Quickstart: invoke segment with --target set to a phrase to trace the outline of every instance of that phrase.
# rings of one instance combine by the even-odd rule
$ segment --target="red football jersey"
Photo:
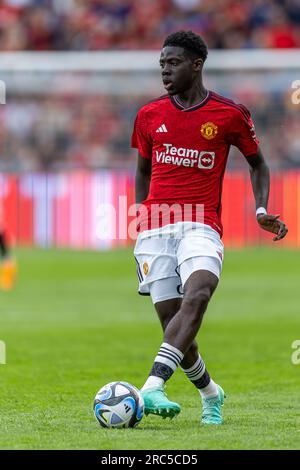
[[[209,225],[222,236],[221,205],[222,184],[230,146],[235,145],[245,156],[256,155],[258,148],[258,141],[250,113],[246,107],[210,91],[201,103],[185,109],[174,96],[165,95],[143,106],[138,113],[135,121],[131,145],[138,150],[143,158],[152,159],[152,169],[149,195],[143,203],[147,210],[142,212],[139,230],[151,229],[181,220],[188,221],[200,221]],[[162,216],[162,212],[156,208],[160,205],[178,207],[182,209],[182,220],[174,208],[168,221]],[[151,214],[155,205],[156,210]]]

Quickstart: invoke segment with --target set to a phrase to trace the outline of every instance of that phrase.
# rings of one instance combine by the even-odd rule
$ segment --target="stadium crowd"
[[[150,0],[0,0],[0,51],[33,50],[79,50],[159,48],[164,37],[174,30],[189,29],[204,36],[210,48],[226,49],[231,48],[291,48],[300,47],[300,0]]]
[[[76,97],[50,97],[38,98],[32,97],[14,98],[5,106],[1,106],[0,119],[0,171],[41,171],[84,168],[88,169],[107,168],[134,168],[136,155],[129,147],[130,138],[135,114],[138,107],[149,100],[149,96],[140,97],[139,101],[132,105],[132,99],[128,97],[104,96]],[[251,102],[243,101],[251,109],[261,143],[272,169],[300,167],[299,108],[292,105],[289,96],[260,95],[251,98]],[[246,167],[244,159],[233,154],[228,167],[237,169]]]
[[[210,48],[224,49],[237,48],[300,48],[300,0],[213,0],[89,0],[0,0],[0,51],[92,50],[109,49],[159,49],[165,36],[174,30],[189,29],[204,36]],[[136,100],[129,96],[54,95],[32,94],[28,92],[9,95],[6,106],[0,106],[0,171],[40,171],[80,168],[134,168],[135,154],[129,147],[132,124],[138,107],[149,100],[149,95]],[[300,134],[299,107],[291,106],[290,95],[286,96],[282,93],[273,94],[267,90],[262,94],[253,93],[251,97],[234,97],[250,107],[263,146],[273,168],[278,169],[300,166]],[[235,158],[230,161],[231,168],[240,168],[242,159]]]

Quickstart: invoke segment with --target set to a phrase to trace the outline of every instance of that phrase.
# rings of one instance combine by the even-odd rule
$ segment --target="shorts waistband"
[[[144,231],[139,234],[138,238],[142,239],[149,238],[173,238],[178,239],[183,238],[183,234],[193,230],[197,230],[198,234],[203,230],[203,236],[207,237],[211,237],[217,240],[220,240],[220,234],[209,225],[198,222],[178,222],[174,224],[169,224],[162,227]]]

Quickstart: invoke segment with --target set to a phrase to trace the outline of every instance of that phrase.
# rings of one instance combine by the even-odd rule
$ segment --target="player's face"
[[[192,87],[196,75],[199,74],[199,68],[195,63],[199,61],[194,62],[185,54],[185,50],[180,47],[168,46],[162,49],[160,59],[160,64],[162,76],[162,80],[165,88],[169,95],[173,95],[184,92]]]

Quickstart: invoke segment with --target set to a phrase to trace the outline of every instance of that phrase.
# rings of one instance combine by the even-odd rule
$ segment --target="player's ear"
[[[203,64],[203,60],[200,58],[198,58],[194,60],[194,70],[198,72],[202,70]]]

